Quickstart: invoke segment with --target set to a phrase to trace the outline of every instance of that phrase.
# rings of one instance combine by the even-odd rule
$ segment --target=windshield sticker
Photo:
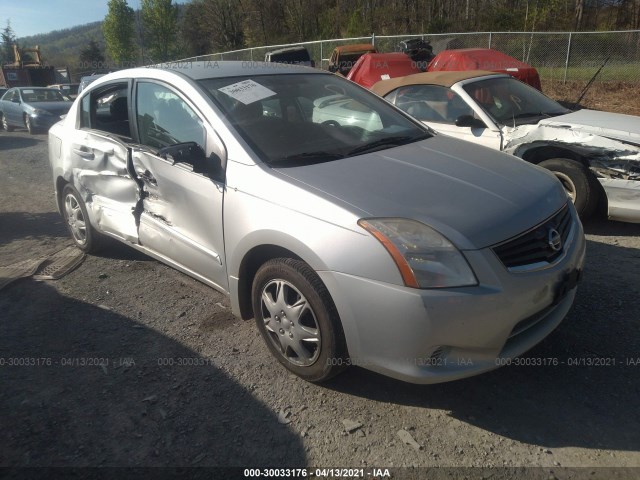
[[[28,90],[26,89],[21,91],[23,92],[21,93],[26,94],[33,94],[34,92],[35,91],[30,89]]]
[[[245,80],[240,82],[220,88],[219,90],[229,96],[247,105],[266,98],[276,95],[276,93],[252,80]]]
[[[382,74],[380,78],[382,79],[380,80],[389,80],[391,78],[389,74]]]

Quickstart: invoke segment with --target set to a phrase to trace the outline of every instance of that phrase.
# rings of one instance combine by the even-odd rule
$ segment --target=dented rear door
[[[128,165],[128,155],[129,149],[126,144],[110,134],[77,129],[70,147],[71,170],[74,184],[85,200],[93,225],[100,230],[132,243],[138,243],[138,235],[135,215],[134,214],[139,197],[138,185]]]

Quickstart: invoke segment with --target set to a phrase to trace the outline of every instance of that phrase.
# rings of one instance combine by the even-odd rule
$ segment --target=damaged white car
[[[534,89],[508,75],[481,71],[423,73],[382,81],[372,87],[373,91],[437,131],[509,153],[553,171],[562,183],[583,219],[589,217],[600,201],[606,201],[609,219],[631,222],[640,222],[640,117],[590,110],[571,111]]]
[[[240,62],[200,62],[185,66],[124,70],[102,77],[81,92],[66,118],[49,130],[49,148],[57,205],[78,248],[93,252],[105,237],[113,237],[229,295],[233,313],[244,319],[254,318],[269,350],[287,369],[310,381],[323,381],[352,364],[408,381],[426,383],[454,380],[494,369],[543,340],[563,320],[574,300],[584,263],[585,241],[581,224],[559,181],[549,172],[508,155],[436,133],[363,88],[334,74],[306,67]],[[366,114],[369,121],[347,125],[342,107]]]

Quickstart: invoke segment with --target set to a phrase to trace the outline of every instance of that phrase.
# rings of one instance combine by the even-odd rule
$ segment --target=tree
[[[152,61],[157,62],[163,62],[171,59],[175,50],[175,46],[177,31],[178,7],[172,4],[172,0],[142,0],[141,11],[141,15],[144,33],[144,38],[147,50]]]
[[[14,60],[14,53],[13,46],[16,42],[16,37],[9,20],[7,20],[6,26],[0,33],[0,37],[2,41],[0,48],[0,63],[12,63]]]
[[[134,13],[133,8],[129,7],[126,0],[109,0],[108,7],[108,12],[103,24],[103,31],[106,42],[106,50],[110,58],[116,63],[121,64],[133,61],[137,57],[134,46]]]
[[[89,44],[85,48],[81,50],[80,55],[80,61],[85,64],[92,65],[99,65],[105,63],[105,58],[98,44],[95,40],[90,40]]]
[[[184,49],[185,56],[194,56],[208,54],[212,53],[213,49],[208,31],[208,27],[204,19],[205,5],[200,1],[194,1],[185,5],[184,12],[180,25],[180,39]]]

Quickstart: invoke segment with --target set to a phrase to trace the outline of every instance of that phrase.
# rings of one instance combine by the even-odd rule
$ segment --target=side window
[[[90,128],[91,123],[90,118],[91,120],[90,111],[90,95],[85,95],[82,99],[80,105],[80,128]]]
[[[128,89],[127,84],[117,84],[84,96],[81,102],[80,111],[80,122],[81,128],[88,128],[110,133],[120,136],[130,138],[131,134],[129,120],[129,108]]]
[[[419,120],[430,122],[454,124],[457,119],[463,115],[469,115],[474,116],[474,112],[458,94],[446,87],[434,85],[414,85],[412,86],[402,87],[396,90],[395,104],[400,108]]]
[[[186,142],[194,142],[205,149],[205,129],[201,120],[188,104],[171,90],[159,84],[148,82],[140,82],[137,87],[136,102],[136,113],[137,125],[140,139],[140,143],[155,148],[160,148]]]

